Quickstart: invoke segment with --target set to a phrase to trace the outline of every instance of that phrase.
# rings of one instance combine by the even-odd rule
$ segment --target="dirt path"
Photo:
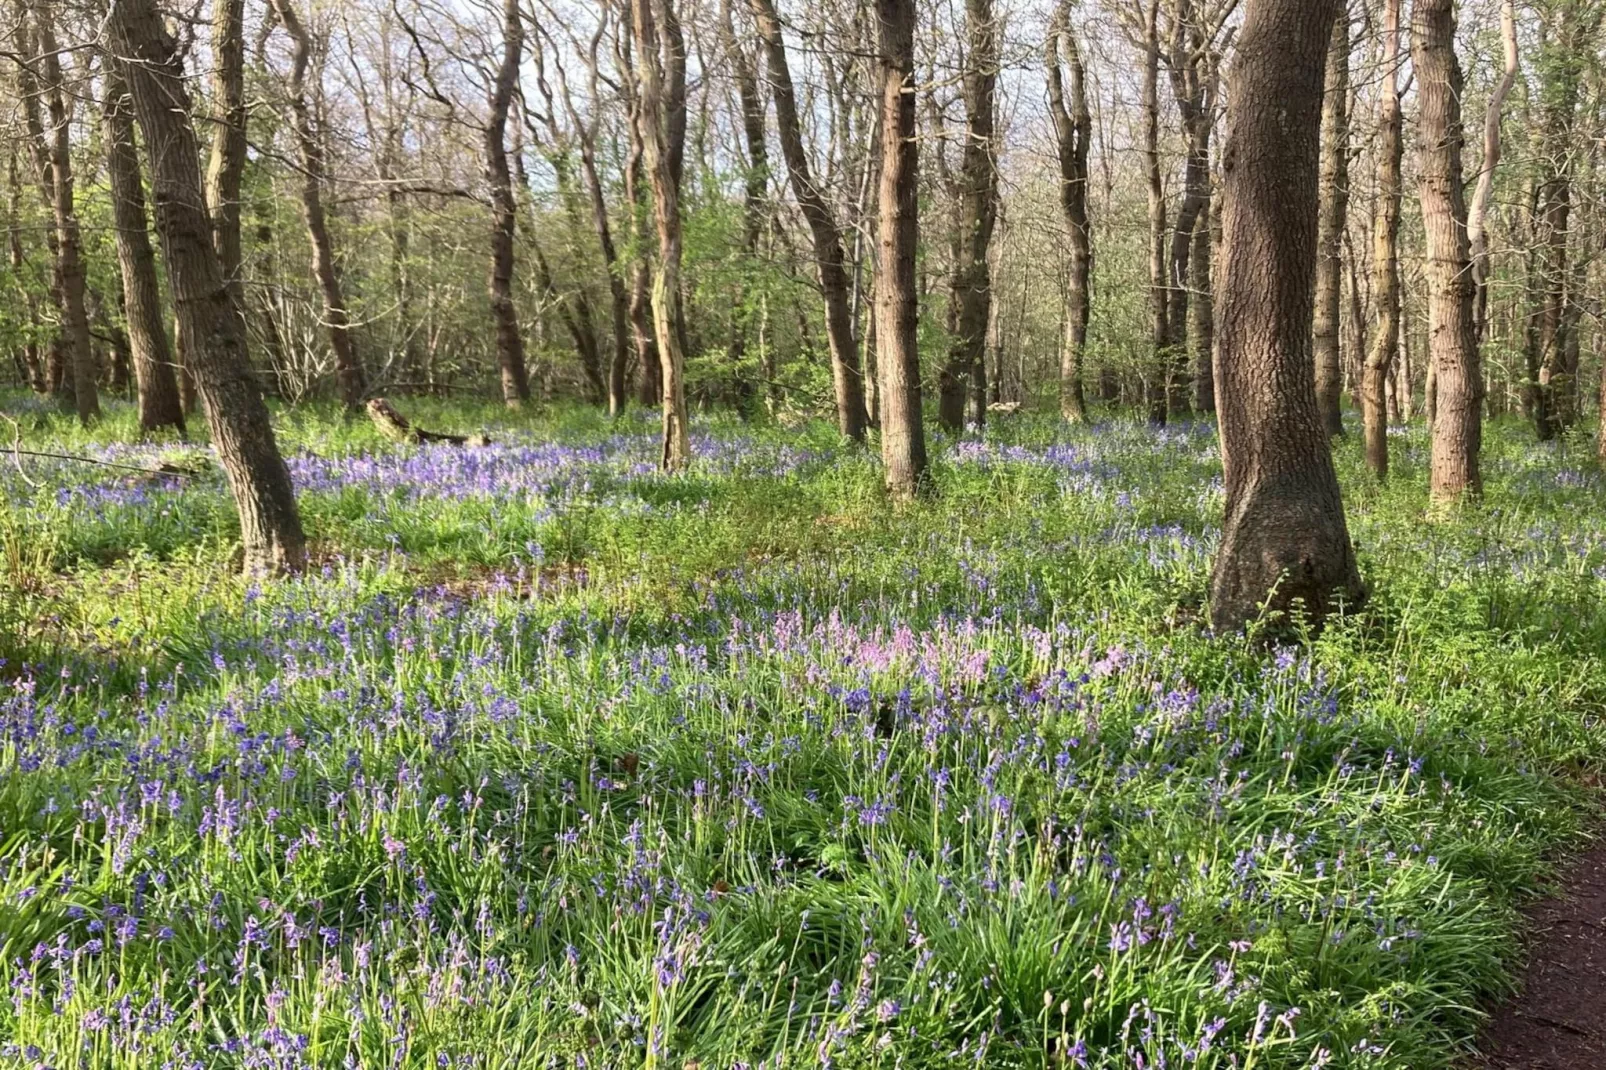
[[[1469,1062],[1468,1070],[1606,1070],[1606,843],[1601,843],[1575,863],[1565,875],[1560,896],[1540,902],[1530,912],[1529,958],[1520,993],[1493,1014],[1480,1043],[1481,1054]]]

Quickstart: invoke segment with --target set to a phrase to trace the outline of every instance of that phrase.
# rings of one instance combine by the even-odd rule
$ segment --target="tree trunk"
[[[1070,0],[1060,0],[1044,46],[1050,110],[1056,133],[1060,174],[1060,203],[1067,230],[1070,275],[1066,291],[1060,373],[1060,399],[1062,419],[1078,424],[1086,419],[1084,388],[1084,359],[1090,315],[1091,275],[1093,256],[1088,211],[1088,167],[1092,122],[1087,100],[1085,71],[1075,33],[1070,26]],[[1062,53],[1070,73],[1068,106],[1061,67]]]
[[[21,214],[22,182],[17,163],[16,152],[13,148],[7,162],[7,212],[8,260],[12,275],[12,282],[22,303],[26,308],[27,336],[13,347],[13,355],[25,384],[36,392],[47,392],[44,369],[41,362],[36,337],[39,319],[36,296],[26,286],[23,276],[26,265]]]
[[[529,401],[531,394],[523,341],[514,294],[514,248],[517,224],[517,209],[506,145],[506,128],[510,108],[517,85],[524,38],[519,0],[503,0],[503,53],[489,99],[490,114],[483,131],[485,171],[491,194],[491,256],[488,286],[503,397],[506,407],[517,409]]]
[[[291,72],[288,89],[292,123],[300,155],[301,200],[305,224],[313,253],[312,268],[324,299],[324,324],[329,332],[341,402],[348,413],[355,413],[362,405],[366,388],[365,375],[350,332],[350,320],[336,263],[322,200],[323,187],[327,179],[324,151],[307,99],[307,73],[312,54],[312,41],[290,0],[272,0],[273,8],[294,44]]]
[[[1367,465],[1378,479],[1387,479],[1389,464],[1387,395],[1399,346],[1401,307],[1398,237],[1402,207],[1403,189],[1401,173],[1403,156],[1402,116],[1398,85],[1400,46],[1401,0],[1385,0],[1382,52],[1383,77],[1378,100],[1378,142],[1376,152],[1376,195],[1373,230],[1373,290],[1377,313],[1377,330],[1366,355],[1361,388],[1364,446]]]
[[[114,0],[108,22],[112,45],[123,59],[133,105],[151,157],[155,217],[180,324],[207,417],[212,442],[229,483],[238,511],[247,573],[297,570],[305,560],[304,540],[289,473],[278,449],[269,415],[250,368],[241,318],[229,293],[216,250],[202,192],[198,150],[177,42],[168,34],[154,0]]]
[[[1182,199],[1171,232],[1169,258],[1169,290],[1166,320],[1169,365],[1167,406],[1171,415],[1186,415],[1191,409],[1196,376],[1190,366],[1193,352],[1189,347],[1190,308],[1194,283],[1191,264],[1196,247],[1195,234],[1202,226],[1208,230],[1210,191],[1210,144],[1215,96],[1211,32],[1203,23],[1207,16],[1193,0],[1177,0],[1172,19],[1172,37],[1168,62],[1174,101],[1177,107],[1186,144]]]
[[[1434,502],[1446,502],[1481,491],[1480,471],[1482,376],[1473,327],[1470,252],[1466,230],[1467,214],[1462,178],[1461,70],[1454,51],[1454,0],[1416,0],[1412,15],[1412,56],[1419,96],[1420,195],[1426,239],[1425,269],[1429,304],[1429,354],[1436,382],[1436,411],[1432,429],[1430,492]]]
[[[927,489],[929,479],[923,427],[920,369],[917,339],[918,148],[915,125],[914,55],[915,0],[875,0],[879,23],[880,115],[882,156],[879,192],[879,223],[876,291],[878,372],[880,376],[882,450],[886,487],[895,499],[909,499]]]
[[[1144,377],[1148,419],[1156,427],[1167,423],[1168,388],[1173,362],[1169,349],[1170,335],[1168,323],[1169,281],[1167,258],[1167,215],[1159,147],[1159,111],[1158,80],[1160,59],[1159,18],[1160,0],[1150,0],[1143,18],[1143,72],[1141,105],[1144,125],[1143,155],[1148,194],[1150,271],[1151,352],[1148,370]]]
[[[140,164],[135,142],[133,109],[118,59],[105,57],[104,114],[116,246],[122,284],[123,304],[137,393],[137,407],[141,432],[148,434],[168,425],[185,434],[184,416],[161,304],[154,252],[151,246]]]
[[[92,349],[86,302],[86,276],[82,256],[81,232],[77,215],[71,152],[71,117],[51,11],[45,0],[34,0],[31,10],[33,55],[28,63],[19,65],[19,87],[25,96],[44,101],[48,123],[33,134],[39,144],[36,152],[41,178],[54,219],[55,270],[61,315],[61,364],[64,373],[70,373],[76,411],[81,424],[87,426],[101,415],[96,384],[97,372]],[[37,123],[37,103],[28,104],[30,128]]]
[[[966,134],[960,177],[957,250],[951,281],[954,335],[948,357],[940,375],[939,423],[951,433],[963,432],[971,379],[983,373],[988,315],[993,298],[988,255],[997,218],[997,146],[995,138],[995,89],[998,71],[998,36],[992,0],[966,0],[967,54],[962,80],[966,115]],[[984,411],[977,416],[978,424],[985,419]]]
[[[1218,403],[1225,465],[1226,520],[1211,579],[1211,623],[1219,632],[1241,627],[1267,610],[1283,614],[1298,604],[1316,626],[1343,600],[1353,605],[1365,596],[1347,531],[1339,487],[1316,398],[1311,348],[1318,205],[1319,132],[1324,62],[1340,0],[1249,0],[1232,73],[1230,140],[1224,157],[1224,248],[1219,295]]]
[[[1502,77],[1491,96],[1485,114],[1483,137],[1483,158],[1473,199],[1468,212],[1468,237],[1474,275],[1474,338],[1480,345],[1487,331],[1488,303],[1489,255],[1485,222],[1487,210],[1492,198],[1494,173],[1502,155],[1501,128],[1504,103],[1519,76],[1519,57],[1514,0],[1502,0],[1501,16],[1504,68]]]
[[[729,0],[720,0],[720,22],[722,43],[731,61],[741,111],[746,153],[744,181],[743,247],[752,270],[757,270],[764,226],[768,215],[767,194],[769,171],[765,108],[752,58],[736,34]],[[742,366],[746,356],[749,320],[753,317],[745,285],[738,283],[732,313],[732,326],[728,357],[737,377],[736,390],[738,407],[745,415],[753,399],[753,385]]]
[[[1343,435],[1341,400],[1343,380],[1340,340],[1342,279],[1341,243],[1348,209],[1349,121],[1348,117],[1350,34],[1349,12],[1344,9],[1334,23],[1328,53],[1322,113],[1322,156],[1314,321],[1315,374],[1318,403],[1329,435]]]
[[[1213,414],[1216,410],[1215,382],[1213,374],[1215,339],[1213,259],[1220,227],[1219,199],[1211,198],[1194,229],[1194,248],[1190,264],[1190,283],[1193,293],[1189,309],[1189,337],[1193,351],[1192,358],[1194,389],[1194,406],[1200,412]]]
[[[840,432],[849,439],[863,441],[867,419],[861,375],[841,232],[827,196],[814,180],[803,140],[794,88],[774,0],[748,0],[765,51],[777,129],[793,192],[811,233],[821,290],[826,309],[827,337],[831,358]]]
[[[248,147],[244,73],[244,22],[245,0],[212,0],[212,133],[205,188],[214,244],[236,314],[243,318],[247,307],[243,286],[243,248],[241,232],[241,188]],[[177,345],[181,394],[186,412],[193,411],[196,400],[196,385],[185,358],[189,355],[180,338]]]
[[[685,131],[685,48],[672,0],[636,0],[632,9],[638,69],[644,161],[653,196],[658,255],[652,290],[652,310],[662,378],[662,468],[670,473],[683,470],[691,460],[683,376],[684,368],[681,333],[677,330],[676,299],[679,294],[682,253],[680,183]]]

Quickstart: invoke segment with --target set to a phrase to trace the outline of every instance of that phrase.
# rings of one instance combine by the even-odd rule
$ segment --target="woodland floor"
[[[1606,843],[1600,842],[1568,868],[1557,895],[1535,904],[1527,913],[1530,926],[1529,959],[1519,995],[1497,1011],[1487,1026],[1481,1047],[1484,1053],[1471,1063],[1472,1070],[1593,1070],[1606,1067]]]

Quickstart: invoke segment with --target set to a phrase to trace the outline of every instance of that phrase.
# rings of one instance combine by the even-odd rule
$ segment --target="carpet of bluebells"
[[[1426,514],[1421,429],[1395,435],[1396,480],[1380,488],[1362,475],[1354,433],[1337,451],[1371,602],[1312,638],[1212,637],[1200,617],[1223,496],[1211,426],[1156,430],[1114,420],[1081,430],[1022,415],[960,442],[935,442],[937,497],[897,511],[880,498],[876,462],[819,427],[791,430],[700,419],[691,474],[660,476],[650,415],[613,425],[580,411],[520,418],[418,402],[424,426],[494,427],[490,448],[395,447],[319,409],[278,414],[316,559],[304,578],[256,585],[235,577],[236,534],[222,481],[7,455],[0,488],[0,1065],[21,1067],[726,1068],[839,1067],[1426,1068],[1451,1065],[1520,968],[1520,908],[1594,823],[1591,787],[1606,761],[1606,488],[1583,441],[1535,446],[1520,425],[1489,429],[1487,501],[1453,517]],[[6,398],[26,446],[139,466],[206,457],[193,443],[134,444],[126,408],[88,435],[36,403]]]

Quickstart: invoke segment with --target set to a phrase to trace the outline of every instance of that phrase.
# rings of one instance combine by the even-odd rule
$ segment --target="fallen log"
[[[366,403],[366,412],[380,433],[390,440],[403,443],[446,443],[475,447],[490,445],[490,438],[484,434],[462,435],[427,430],[415,426],[384,398],[373,398]]]

